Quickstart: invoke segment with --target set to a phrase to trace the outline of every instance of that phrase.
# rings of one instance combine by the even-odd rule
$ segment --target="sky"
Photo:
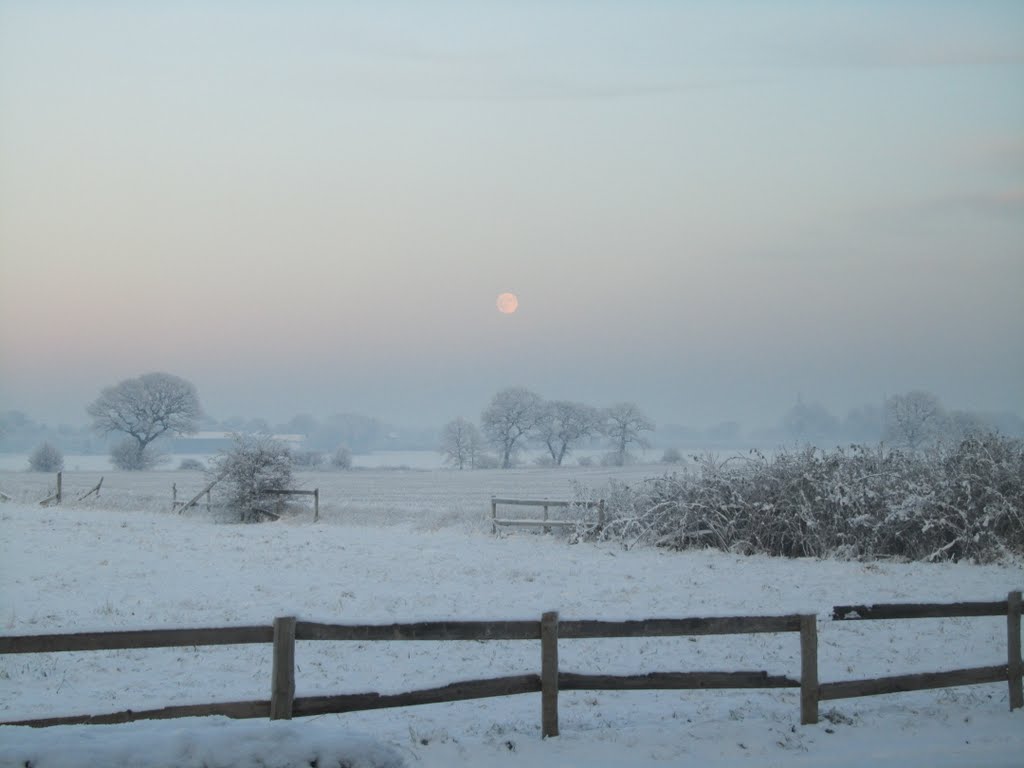
[[[799,396],[837,412],[908,389],[930,389],[950,407],[1024,412],[1024,4],[1013,2],[374,2],[0,2],[0,410],[21,409],[40,421],[79,424],[101,387],[148,371],[166,371],[192,380],[208,413],[216,418],[362,412],[396,423],[431,425],[462,415],[475,419],[495,391],[513,385],[595,405],[634,400],[656,421],[705,426],[730,418],[751,425],[776,423]],[[503,291],[518,295],[518,311],[500,314],[494,302]]]

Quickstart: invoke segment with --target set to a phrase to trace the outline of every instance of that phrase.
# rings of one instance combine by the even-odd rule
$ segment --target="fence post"
[[[497,513],[497,504],[495,499],[492,495],[491,502],[492,533],[496,535],[497,531],[497,525],[496,521]]]
[[[800,682],[801,686],[800,702],[801,708],[801,724],[816,724],[818,720],[818,690],[817,639],[816,614],[800,615],[801,678]]]
[[[547,612],[542,615],[541,626],[542,663],[541,668],[542,708],[542,738],[559,736],[558,715],[558,628],[559,616],[558,612]]]
[[[295,617],[279,617],[274,620],[273,635],[272,687],[270,709],[270,720],[282,719],[290,720],[292,716],[292,709],[295,690],[294,668],[295,664],[295,635],[296,621]]]
[[[60,504],[62,500],[62,472],[58,472],[56,476],[56,503]]]
[[[1011,591],[1008,595],[1007,625],[1008,635],[1008,682],[1009,688],[1010,710],[1024,708],[1024,685],[1022,685],[1021,634],[1021,613],[1022,591]]]
[[[549,508],[546,503],[543,507],[543,519],[546,523],[549,519]],[[551,527],[546,525],[542,527],[542,532],[546,534],[551,532]]]
[[[209,489],[206,492],[206,506],[208,514],[211,510],[211,493]]]
[[[314,522],[317,522],[319,518],[319,489],[315,488],[313,493],[314,497]]]
[[[172,483],[172,506],[171,510],[172,512],[176,509],[177,505],[177,492],[176,483]]]

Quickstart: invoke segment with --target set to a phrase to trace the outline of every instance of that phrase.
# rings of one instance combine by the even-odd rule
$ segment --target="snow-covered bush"
[[[476,457],[475,467],[478,469],[495,469],[500,467],[501,463],[498,457],[492,454],[483,453]]]
[[[324,456],[320,451],[312,450],[302,450],[293,452],[292,459],[294,467],[298,469],[309,470],[318,470],[323,464],[324,460]]]
[[[331,459],[331,464],[334,469],[341,470],[348,470],[352,468],[353,459],[351,450],[346,446],[342,445],[337,448]]]
[[[781,451],[769,459],[758,453],[721,461],[712,456],[696,457],[697,469],[645,480],[632,488],[613,482],[605,492],[608,521],[604,528],[580,533],[622,540],[627,545],[645,543],[677,549],[712,547],[730,551],[788,556],[895,557],[923,560],[968,559],[983,562],[1024,553],[1024,442],[996,435],[968,439],[947,450],[921,454],[858,446],[826,452],[813,449]]]
[[[110,453],[111,462],[118,469],[129,471],[149,470],[156,466],[162,458],[151,444],[141,447],[137,441],[132,438],[124,438],[112,447]]]
[[[672,464],[678,464],[683,461],[683,457],[680,451],[675,448],[666,448],[661,458],[661,463]]]
[[[33,450],[28,459],[31,471],[38,472],[58,472],[63,470],[64,464],[64,458],[60,449],[47,442],[43,442]]]
[[[200,460],[193,458],[185,458],[180,461],[178,469],[182,471],[204,471],[206,468],[205,464]]]
[[[250,435],[234,434],[232,448],[219,454],[211,464],[210,475],[219,477],[227,492],[229,507],[238,512],[241,521],[255,521],[263,518],[267,505],[266,491],[288,489],[292,480],[292,459],[289,447],[283,442],[264,434]]]

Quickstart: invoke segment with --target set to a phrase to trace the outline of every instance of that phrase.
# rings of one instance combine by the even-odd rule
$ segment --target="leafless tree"
[[[554,465],[561,466],[566,455],[571,452],[572,447],[588,437],[598,433],[602,423],[600,413],[597,409],[586,405],[567,401],[550,401],[542,404],[535,429],[536,438],[548,449]]]
[[[439,450],[444,456],[444,461],[462,470],[468,465],[470,469],[475,469],[482,442],[480,432],[474,424],[462,416],[449,422],[443,429]]]
[[[103,389],[96,401],[88,406],[87,412],[93,419],[93,428],[103,434],[121,432],[127,436],[139,457],[145,456],[151,443],[163,435],[195,433],[202,411],[195,387],[188,381],[168,373],[147,373]]]
[[[920,450],[940,437],[945,428],[946,418],[942,405],[935,395],[925,391],[917,390],[900,395],[896,395],[886,398],[884,412],[884,435],[886,440],[895,445],[901,446],[915,452]]]
[[[654,430],[654,423],[647,418],[634,403],[623,402],[615,404],[604,411],[605,423],[604,430],[612,445],[611,463],[620,466],[626,463],[629,456],[628,447],[633,443],[645,449],[649,444],[641,433]]]
[[[510,468],[513,458],[520,445],[535,427],[543,401],[539,395],[523,387],[511,387],[497,393],[482,414],[481,421],[483,431],[488,440],[499,452],[502,468]]]

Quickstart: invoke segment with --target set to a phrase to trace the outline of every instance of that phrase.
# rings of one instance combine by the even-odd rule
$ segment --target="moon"
[[[496,304],[498,311],[504,314],[510,314],[516,312],[518,305],[518,298],[514,293],[506,292],[497,296]]]

